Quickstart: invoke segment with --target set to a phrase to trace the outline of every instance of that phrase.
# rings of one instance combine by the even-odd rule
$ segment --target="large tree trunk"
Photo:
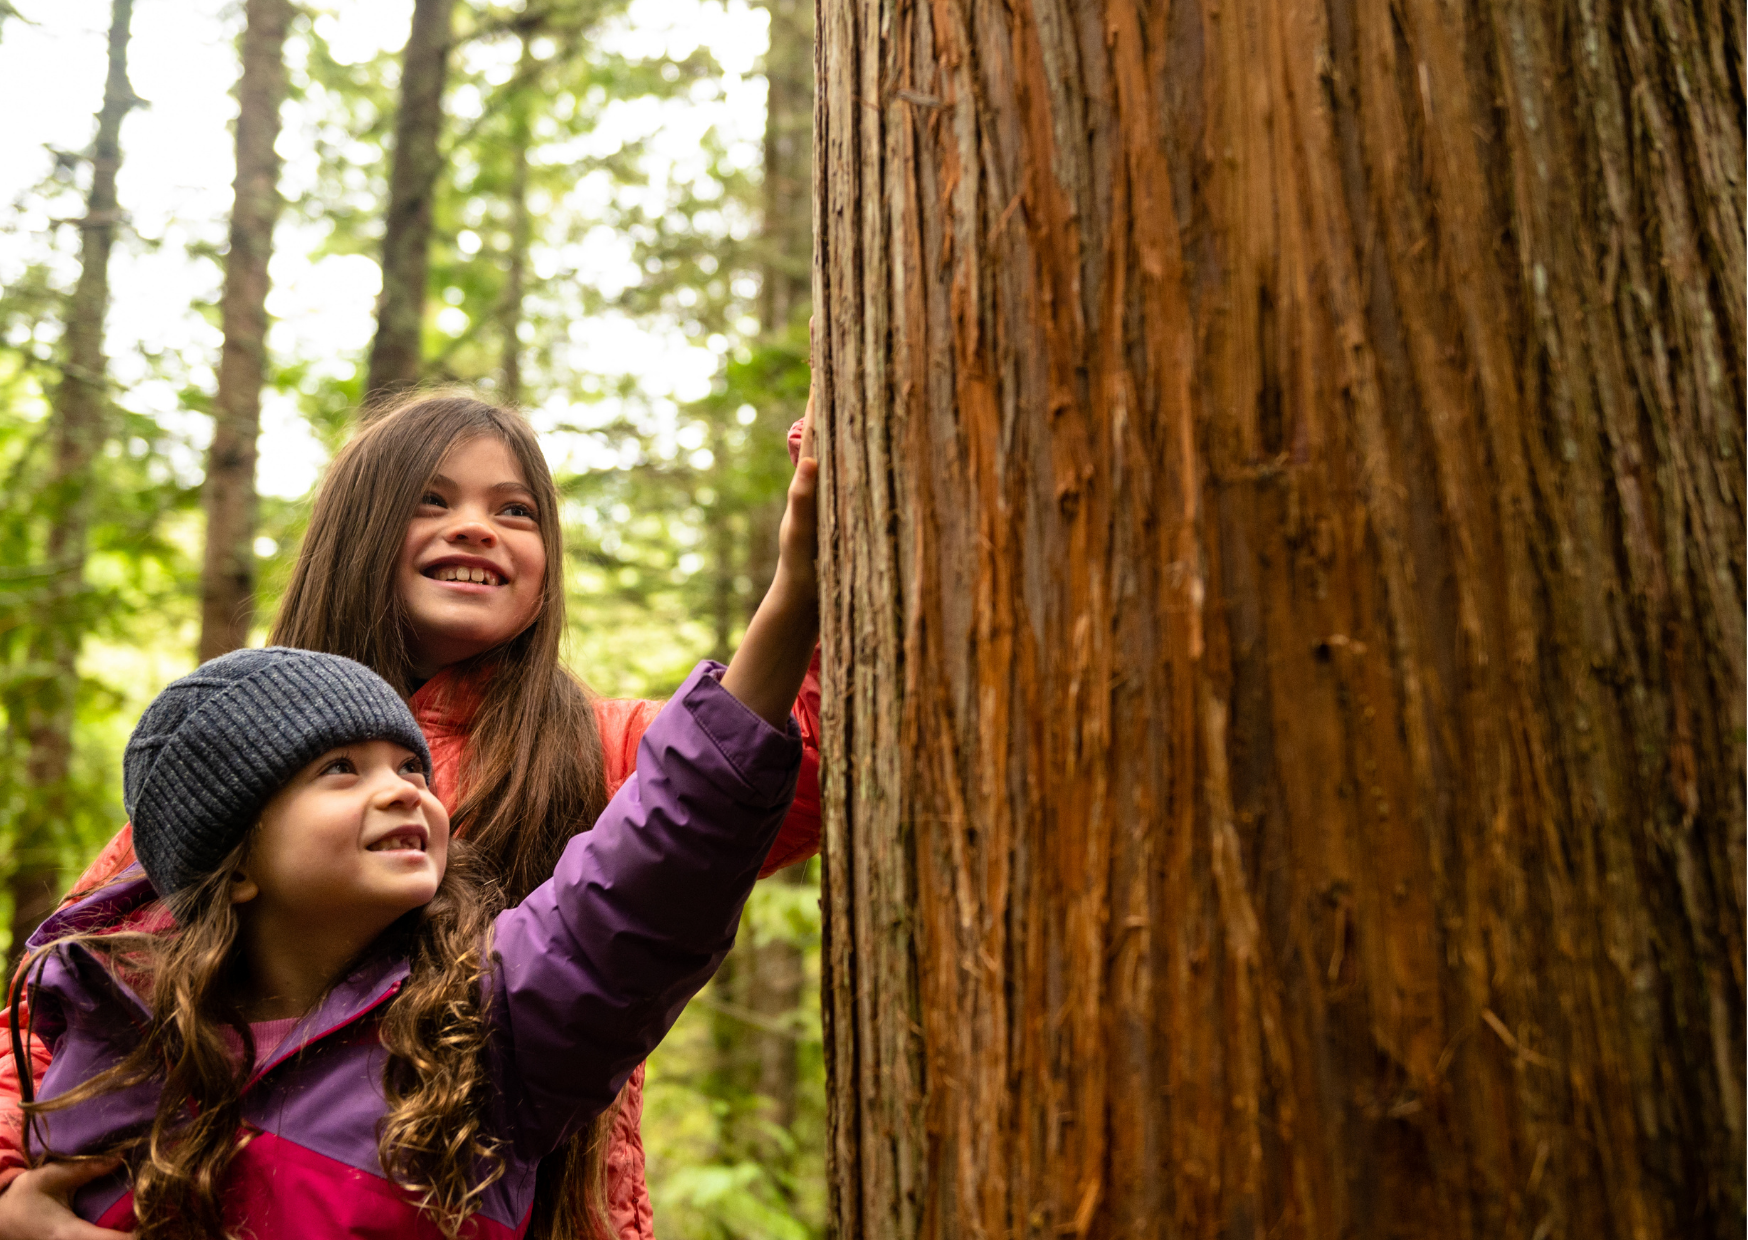
[[[266,377],[267,296],[274,227],[282,204],[278,188],[280,160],[275,148],[287,86],[283,47],[293,10],[290,0],[248,0],[241,49],[234,199],[221,308],[224,339],[217,384],[214,433],[209,451],[203,497],[207,521],[202,586],[202,621],[198,657],[204,661],[245,645],[254,619],[255,559],[252,547],[257,513],[256,470],[262,388]]]
[[[417,383],[420,377],[421,341],[436,180],[441,170],[442,99],[451,40],[454,0],[415,0],[409,39],[403,53],[400,103],[397,119],[382,256],[382,285],[377,308],[377,329],[371,347],[366,388],[367,400],[376,401]]]
[[[122,157],[119,139],[124,116],[138,103],[126,73],[133,0],[114,0],[108,40],[108,73],[91,156],[92,180],[84,218],[76,222],[81,234],[80,274],[67,306],[62,375],[51,409],[53,454],[49,509],[53,515],[45,546],[53,577],[34,620],[28,658],[32,678],[18,712],[27,746],[24,802],[15,821],[8,888],[13,903],[9,963],[15,965],[26,940],[54,905],[59,888],[59,831],[70,815],[68,780],[71,771],[72,733],[78,683],[77,660],[89,622],[80,614],[92,493],[92,466],[107,436],[109,396],[103,336],[110,294],[108,264],[121,217],[115,184]]]
[[[818,214],[826,737],[826,1007],[835,1221],[844,1236],[1725,1237],[1743,1233],[1744,98],[1741,6],[1480,0],[827,2],[821,5]]]

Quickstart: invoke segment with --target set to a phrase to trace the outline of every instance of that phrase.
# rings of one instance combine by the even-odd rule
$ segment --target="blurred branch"
[[[820,1040],[790,1027],[780,1020],[727,1001],[716,998],[705,992],[700,992],[691,1000],[715,1012],[770,1034],[787,1038],[800,1043],[816,1043]]]

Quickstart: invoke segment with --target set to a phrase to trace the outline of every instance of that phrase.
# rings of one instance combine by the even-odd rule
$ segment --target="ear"
[[[246,903],[256,898],[259,894],[259,887],[240,868],[231,875],[229,891],[229,902],[234,905]]]

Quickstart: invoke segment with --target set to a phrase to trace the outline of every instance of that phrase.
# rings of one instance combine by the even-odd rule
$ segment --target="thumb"
[[[113,1172],[121,1166],[121,1158],[107,1158],[50,1162],[32,1172],[36,1188],[43,1193],[64,1198],[89,1183]]]

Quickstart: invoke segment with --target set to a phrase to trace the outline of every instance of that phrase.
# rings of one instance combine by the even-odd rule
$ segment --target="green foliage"
[[[735,950],[709,989],[689,1006],[649,1064],[645,1101],[645,1141],[653,1203],[663,1234],[686,1240],[747,1240],[775,1236],[811,1240],[824,1235],[826,1212],[823,1155],[825,1138],[823,1045],[817,1001],[820,945],[819,864],[813,861],[799,882],[767,881],[758,885],[749,901]],[[740,1050],[748,1040],[760,1036],[792,1049],[796,1090],[788,1124],[773,1122],[774,1100],[759,1092],[756,1066]],[[752,987],[752,970],[799,967],[802,1004],[774,1018],[736,1000]],[[768,952],[774,943],[788,946],[788,953]]]

